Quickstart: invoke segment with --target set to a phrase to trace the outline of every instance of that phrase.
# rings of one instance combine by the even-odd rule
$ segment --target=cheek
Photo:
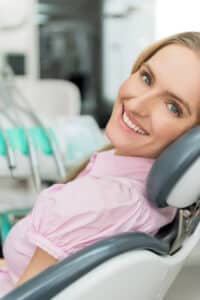
[[[181,124],[183,123],[179,120],[173,120],[169,119],[165,120],[161,119],[160,120],[156,122],[156,126],[154,123],[154,135],[159,142],[160,140],[160,144],[164,145],[168,145],[169,144],[175,140],[180,136],[186,131],[185,124]]]
[[[120,88],[118,93],[118,97],[121,99],[126,99],[131,98],[135,95],[134,94],[138,88],[138,80],[136,78],[136,74],[132,75],[128,78],[128,79],[123,82]]]
[[[107,136],[111,133],[109,132],[112,131],[116,125],[118,114],[119,116],[119,111],[121,106],[120,105],[120,99],[118,98],[115,103],[113,107],[113,109],[109,120],[107,124],[105,130],[105,134],[106,132]]]
[[[116,123],[113,117],[111,117],[107,124],[105,129],[105,133],[108,139],[110,140],[111,144],[113,143],[113,139],[116,134]]]
[[[111,115],[109,121],[109,122],[112,121],[116,120],[119,114],[121,106],[121,101],[119,97],[114,104]]]

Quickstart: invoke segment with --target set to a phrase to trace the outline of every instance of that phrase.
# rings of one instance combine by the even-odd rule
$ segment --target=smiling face
[[[122,85],[119,91],[118,97],[113,109],[111,117],[106,127],[106,133],[112,144],[115,148],[118,155],[137,156],[155,158],[171,143],[189,129],[195,126],[199,122],[200,102],[200,60],[196,53],[185,47],[177,45],[168,45],[160,50],[141,66],[139,70],[131,75]]]

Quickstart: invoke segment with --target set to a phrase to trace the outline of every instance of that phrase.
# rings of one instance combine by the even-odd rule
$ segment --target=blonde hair
[[[148,60],[155,54],[160,50],[166,46],[174,44],[186,47],[192,50],[198,54],[200,54],[200,32],[182,32],[163,39],[156,42],[147,48],[138,56],[137,60],[136,60],[131,73],[134,73],[138,71],[142,64]],[[87,165],[89,161],[89,159],[88,159],[71,172],[67,179],[63,182],[66,183],[76,178],[80,173]],[[108,150],[113,148],[113,146],[109,145],[98,151],[103,151]]]
[[[139,56],[136,61],[132,70],[132,73],[134,73],[140,68],[142,64],[148,60],[155,54],[160,50],[166,46],[174,44],[186,47],[192,50],[198,54],[200,54],[200,32],[182,32],[163,39],[156,42],[144,50]]]

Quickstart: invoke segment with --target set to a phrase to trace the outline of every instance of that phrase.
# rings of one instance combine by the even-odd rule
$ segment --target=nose
[[[150,90],[152,91],[146,91],[146,92],[136,96],[132,98],[127,101],[127,107],[130,111],[143,117],[146,117],[150,115],[152,111],[153,110],[154,110],[156,105],[158,102],[158,91],[154,91]]]

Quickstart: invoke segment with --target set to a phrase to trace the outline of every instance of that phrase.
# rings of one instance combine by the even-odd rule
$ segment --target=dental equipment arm
[[[6,148],[7,152],[7,160],[9,169],[12,177],[14,177],[13,173],[13,169],[17,168],[16,167],[16,158],[14,152],[6,135],[5,133],[4,135],[4,130],[2,129],[1,131],[4,139],[5,141]]]
[[[24,128],[25,133],[28,145],[30,157],[30,162],[33,180],[36,190],[39,191],[41,186],[40,174],[39,172],[37,154],[35,150],[34,146],[28,131],[26,129],[22,123],[20,119],[19,114],[17,110],[15,112],[15,118],[18,117],[18,120],[14,119],[10,114],[8,109],[6,109],[9,104],[11,105],[13,100],[13,98],[8,89],[3,85],[1,81],[0,82],[0,90],[2,94],[2,100],[6,101],[6,103],[4,103],[4,107],[2,110],[2,112],[9,122],[13,124],[15,126],[19,126],[19,122],[22,128]],[[17,167],[16,166],[16,161],[13,149],[12,148],[8,139],[4,133],[4,130],[2,130],[2,133],[6,144],[8,165],[11,172],[11,176],[13,177],[13,173],[12,170]]]
[[[49,133],[48,129],[46,127],[36,114],[33,111],[33,109],[26,109],[17,103],[16,102],[17,107],[25,113],[27,113],[35,123],[41,127],[44,131],[47,137],[52,149],[52,153],[54,158],[55,163],[57,167],[58,173],[60,177],[60,180],[64,180],[66,177],[66,172],[64,164],[60,150],[57,144],[50,134]],[[21,97],[26,104],[28,101],[20,91],[14,84],[12,87],[17,94]]]
[[[54,138],[51,135],[46,127],[40,119],[34,112],[29,102],[14,83],[14,75],[12,70],[9,65],[5,65],[2,73],[3,75],[3,79],[0,83],[0,88],[2,96],[3,112],[9,115],[9,119],[12,119],[9,113],[8,114],[9,109],[8,108],[12,106],[12,109],[15,109],[16,113],[14,116],[15,119],[19,111],[29,116],[32,121],[43,129],[47,137],[52,150],[52,155],[54,159],[58,173],[59,179],[62,180],[66,178],[66,172],[64,163],[60,149]],[[29,137],[29,133],[25,130],[30,152],[31,165],[35,186],[39,188],[39,176],[40,178],[38,167],[38,162],[36,162],[37,158],[37,153],[35,153],[34,146],[31,141],[31,137]],[[14,98],[14,92],[19,98],[19,99],[23,101],[23,104],[19,103],[20,102]],[[19,117],[18,118],[19,120],[15,122],[17,127],[18,123],[22,123]],[[24,124],[21,126],[24,128]]]
[[[29,149],[30,160],[32,173],[32,176],[35,187],[37,191],[40,191],[41,187],[41,182],[40,178],[39,167],[38,163],[37,154],[34,147],[33,143],[29,134],[27,130],[25,130],[27,140]]]

